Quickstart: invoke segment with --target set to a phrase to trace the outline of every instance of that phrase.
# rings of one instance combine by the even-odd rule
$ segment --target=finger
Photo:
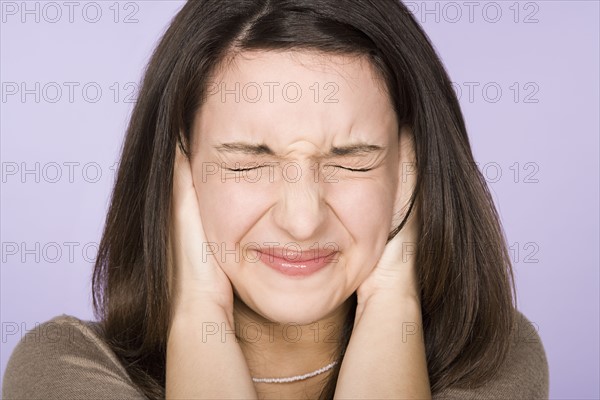
[[[400,203],[403,216],[408,212],[411,197],[416,186],[417,170],[416,158],[415,153],[413,137],[409,130],[402,129],[401,139],[399,144],[400,148],[400,153],[399,157],[402,165],[402,169],[400,189],[401,193],[400,198]]]
[[[191,168],[189,160],[177,145],[176,151],[174,173],[173,195],[174,199],[175,213],[178,219],[176,220],[182,222],[182,226],[195,226],[194,221],[201,221],[197,198],[196,191],[193,181]]]
[[[386,244],[383,252],[380,258],[378,263],[378,267],[384,269],[394,269],[398,268],[399,263],[401,263],[402,257],[403,238],[401,233],[398,233],[393,239]]]
[[[185,197],[193,187],[193,183],[191,169],[188,159],[181,149],[177,144],[176,149],[174,171],[173,181],[174,179],[174,199],[178,202],[184,201]]]
[[[190,257],[201,259],[201,257],[197,257],[199,249],[206,245],[206,240],[202,224],[196,191],[193,181],[190,163],[185,155],[177,145],[175,158],[173,192],[173,224],[175,243],[173,243],[177,261],[181,263],[182,275],[186,274],[186,267],[192,267],[194,262],[198,262],[198,260],[188,259]]]

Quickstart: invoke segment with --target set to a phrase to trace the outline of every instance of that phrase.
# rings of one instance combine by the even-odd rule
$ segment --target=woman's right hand
[[[183,312],[193,315],[197,315],[200,307],[216,305],[222,308],[233,324],[233,292],[230,280],[218,264],[206,238],[201,219],[197,196],[192,177],[191,163],[177,144],[174,167],[171,221],[171,230],[169,240],[169,244],[171,255],[171,278],[173,284],[170,288],[173,301],[173,317]],[[217,243],[212,244],[216,250]]]
[[[254,399],[258,398],[245,357],[237,340],[222,333],[232,331],[234,326],[233,315],[233,292],[231,283],[209,250],[201,220],[196,190],[193,184],[190,163],[177,145],[174,168],[171,221],[169,240],[170,284],[172,312],[167,341],[165,399],[198,398],[235,398]],[[212,330],[208,331],[206,326],[212,326]]]

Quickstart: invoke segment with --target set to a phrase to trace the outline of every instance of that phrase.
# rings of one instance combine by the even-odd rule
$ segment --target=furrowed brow
[[[337,147],[332,147],[328,155],[330,157],[336,157],[360,155],[367,155],[380,152],[384,150],[384,147],[376,145],[361,143]]]
[[[253,144],[242,142],[233,142],[231,143],[223,143],[215,147],[216,150],[220,152],[241,154],[254,155],[276,155],[268,146],[261,144]]]
[[[232,142],[230,143],[223,143],[214,147],[218,151],[224,153],[230,153],[252,155],[265,155],[278,156],[271,148],[263,144],[255,144],[243,142]],[[384,150],[384,147],[377,145],[362,143],[357,143],[343,146],[334,146],[323,156],[337,158],[335,157],[354,156],[369,155],[374,153],[378,153]]]

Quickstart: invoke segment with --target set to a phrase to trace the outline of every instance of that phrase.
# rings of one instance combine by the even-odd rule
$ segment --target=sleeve
[[[41,399],[48,400],[71,399],[127,399],[142,400],[147,399],[134,385],[115,355],[105,343],[101,341],[88,324],[74,317],[63,314],[41,324],[23,336],[11,354],[3,377],[2,398],[6,400],[13,399]]]
[[[511,346],[506,361],[500,368],[495,378],[483,386],[473,389],[465,389],[449,388],[434,396],[434,400],[466,400],[527,399],[549,399],[549,369],[545,350],[538,332],[538,327],[530,322],[521,312],[517,310],[517,324],[516,337],[512,337]]]

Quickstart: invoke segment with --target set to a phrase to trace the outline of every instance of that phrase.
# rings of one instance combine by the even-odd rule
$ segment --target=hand
[[[401,393],[403,398],[432,399],[428,374],[425,344],[420,299],[420,288],[417,277],[416,260],[417,243],[420,236],[420,219],[418,206],[416,202],[408,219],[400,232],[387,243],[377,264],[366,279],[357,290],[357,304],[353,330],[341,365],[334,398],[338,399],[353,398],[371,398],[375,392],[378,398],[398,398]],[[399,193],[404,215],[407,210],[415,179],[409,182],[404,182]],[[400,330],[404,331],[405,324],[411,324],[411,329],[418,328],[410,335],[399,335]],[[386,365],[383,369],[364,368],[365,365],[381,365]],[[400,223],[401,220],[391,222],[394,227]]]
[[[410,297],[418,299],[420,290],[417,277],[415,261],[419,231],[417,223],[418,219],[418,208],[416,203],[408,220],[400,232],[390,241],[386,245],[383,253],[374,269],[357,290],[357,296],[358,304],[363,304],[375,294],[384,293],[392,293],[396,296]]]
[[[200,306],[216,305],[224,309],[231,322],[233,322],[233,292],[231,282],[218,264],[212,253],[206,251],[210,249],[202,224],[196,192],[193,182],[191,169],[189,161],[178,145],[176,149],[173,178],[172,208],[169,247],[171,254],[171,271],[173,275],[172,280],[173,316],[184,310],[195,315]]]
[[[393,294],[393,296],[420,300],[420,289],[417,277],[415,261],[416,259],[417,245],[420,235],[420,210],[416,201],[410,215],[400,232],[387,243],[381,257],[371,273],[357,290],[357,308],[362,310],[367,300],[381,293]],[[397,222],[393,222],[395,227],[403,220],[408,210],[410,198],[416,185],[416,174],[409,173],[403,167],[409,165],[414,166],[415,159],[412,142],[407,135],[402,135],[400,159],[403,163],[402,178],[399,195],[399,203],[403,205],[404,212]]]

